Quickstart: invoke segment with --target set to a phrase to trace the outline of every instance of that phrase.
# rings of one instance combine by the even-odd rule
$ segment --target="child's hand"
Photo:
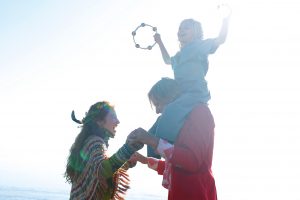
[[[218,7],[219,11],[220,9],[221,15],[223,18],[223,20],[229,21],[230,17],[231,17],[232,11],[229,5],[227,4],[222,4],[218,5]]]
[[[156,33],[154,36],[155,43],[156,42],[159,44],[163,43],[162,42],[160,34]]]

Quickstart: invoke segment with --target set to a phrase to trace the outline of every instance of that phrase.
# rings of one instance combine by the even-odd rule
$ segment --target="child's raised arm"
[[[171,59],[168,52],[167,51],[161,39],[160,34],[156,33],[154,36],[154,40],[156,41],[159,46],[163,59],[165,63],[165,64],[170,65],[171,63]]]
[[[228,15],[228,16],[223,19],[222,26],[216,41],[218,44],[219,45],[223,44],[226,40],[228,32],[228,28],[230,17],[231,14]]]

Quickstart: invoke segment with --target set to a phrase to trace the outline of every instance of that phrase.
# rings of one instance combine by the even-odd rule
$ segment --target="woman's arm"
[[[131,136],[130,141],[137,141],[146,144],[150,146],[154,149],[163,157],[174,166],[184,169],[191,172],[195,172],[199,170],[207,156],[208,152],[207,143],[211,141],[210,134],[209,130],[211,122],[207,114],[197,110],[191,113],[190,116],[191,120],[187,120],[184,126],[179,138],[183,137],[182,141],[177,142],[173,145],[164,140],[158,138],[150,134],[145,130],[141,128],[137,129]],[[189,130],[187,131],[183,129]]]
[[[99,173],[103,174],[105,178],[110,178],[126,161],[130,159],[130,158],[134,153],[135,152],[128,144],[124,144],[117,152],[110,157],[106,159],[102,160],[103,161],[99,164],[102,166],[99,166],[103,169],[102,171],[100,168]]]
[[[137,152],[135,152],[130,159],[130,162],[137,162],[137,161],[143,164],[147,164],[148,167],[153,170],[157,171],[158,174],[162,175],[165,169],[165,161],[151,157],[146,157],[141,154]]]

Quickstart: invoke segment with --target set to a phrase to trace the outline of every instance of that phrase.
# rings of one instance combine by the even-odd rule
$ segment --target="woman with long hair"
[[[96,200],[124,199],[124,195],[128,187],[129,180],[126,171],[130,167],[130,163],[126,161],[130,158],[133,153],[144,146],[141,144],[128,144],[127,142],[114,154],[109,158],[106,153],[109,139],[114,137],[116,132],[115,129],[119,123],[114,107],[107,101],[100,101],[91,106],[85,117],[81,120],[76,119],[74,111],[72,113],[72,120],[82,125],[81,130],[71,148],[69,157],[68,157],[65,175],[66,180],[72,185],[70,195],[70,200]]]

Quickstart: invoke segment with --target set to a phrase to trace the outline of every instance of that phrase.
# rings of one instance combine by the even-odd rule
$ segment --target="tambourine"
[[[151,27],[152,31],[155,33],[157,33],[157,28],[145,23],[141,23],[132,33],[134,44],[135,42],[135,47],[137,48],[151,50],[156,43],[155,41],[152,45],[144,46],[142,46],[136,42],[135,37],[136,36],[139,29],[145,27]]]

